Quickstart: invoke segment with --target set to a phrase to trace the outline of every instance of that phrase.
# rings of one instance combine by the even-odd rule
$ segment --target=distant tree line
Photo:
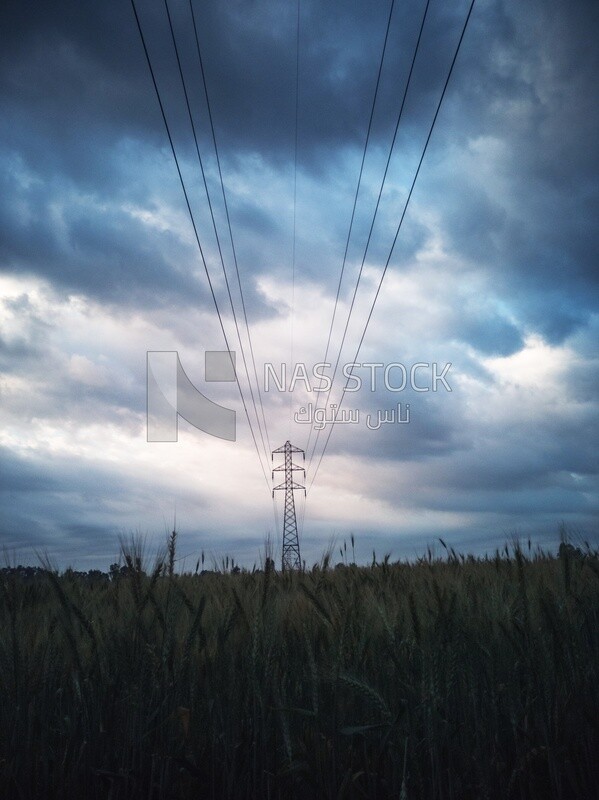
[[[147,572],[139,555],[125,552],[125,563],[111,563],[107,572],[97,569],[82,571],[69,567],[61,574],[65,577],[89,583],[99,583],[113,581],[134,575],[145,576]],[[227,556],[222,562],[221,567],[215,565],[215,569],[203,569],[204,556],[202,552],[201,567],[199,558],[193,574],[202,576],[224,574],[241,574],[277,571],[273,558],[266,557],[263,569],[254,567],[250,569],[242,568]],[[17,565],[0,568],[0,577],[11,576],[24,580],[32,580],[45,576],[51,570],[48,565],[36,566]],[[565,562],[585,558],[585,552],[562,538],[556,557]],[[448,562],[458,564],[483,562],[489,560],[489,556],[477,557],[471,554],[465,556],[446,546],[444,541],[439,539],[445,549]],[[149,572],[166,575],[173,573],[174,559],[174,550],[169,562],[164,561]],[[314,564],[313,571],[326,570],[332,567],[332,552],[328,551],[324,556],[320,564]],[[355,561],[348,561],[345,551],[341,548],[340,553],[344,561],[334,564],[336,570],[351,567],[357,567]],[[387,567],[393,565],[388,554],[380,563],[373,551],[372,568],[381,565]],[[434,557],[429,547],[426,556],[416,559],[416,563],[431,563],[435,560],[444,560]],[[510,553],[507,545],[502,553],[496,551],[494,559],[505,558],[509,560]],[[538,551],[537,557],[554,558],[551,553]],[[586,543],[587,552],[591,552],[590,546]]]

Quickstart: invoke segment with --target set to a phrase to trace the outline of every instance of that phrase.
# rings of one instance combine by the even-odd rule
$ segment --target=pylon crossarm
[[[272,451],[272,453],[281,453],[290,452],[297,453],[299,452],[302,453],[305,451],[300,448],[290,444],[288,441],[284,445]]]
[[[273,468],[273,471],[285,471],[286,469],[290,469],[294,471],[300,470],[305,472],[305,471],[304,467],[301,467],[292,463],[291,464],[288,468],[286,464]]]
[[[280,484],[277,486],[273,487],[273,491],[282,490],[286,490],[287,488],[301,490],[305,491],[305,487],[295,482],[291,482],[290,487],[285,483]]]

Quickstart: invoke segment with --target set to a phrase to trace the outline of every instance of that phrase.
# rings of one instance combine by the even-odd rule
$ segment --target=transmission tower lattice
[[[272,458],[279,453],[284,454],[284,464],[272,469],[272,477],[274,481],[274,472],[285,472],[285,482],[273,487],[272,494],[274,499],[274,492],[278,490],[285,490],[283,529],[282,570],[301,569],[301,564],[294,495],[294,490],[303,489],[306,494],[305,487],[293,481],[293,471],[299,470],[303,471],[305,480],[305,468],[295,465],[292,460],[294,453],[301,453],[305,462],[305,452],[299,448],[286,441],[284,445],[272,451]]]

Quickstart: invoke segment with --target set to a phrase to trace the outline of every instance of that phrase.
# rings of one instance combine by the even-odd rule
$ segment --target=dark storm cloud
[[[452,397],[444,394],[435,395],[413,392],[409,388],[399,393],[380,391],[376,393],[362,392],[355,395],[346,394],[343,407],[347,409],[359,410],[360,424],[350,428],[339,425],[331,436],[329,448],[331,453],[347,453],[358,458],[372,459],[378,462],[413,462],[460,453],[472,446],[471,438],[465,428],[465,422]],[[398,414],[398,404],[402,404],[399,416],[403,419],[409,418],[409,424],[400,423],[384,424],[375,430],[367,428],[367,419],[374,429],[378,422],[378,412]],[[324,428],[321,435],[319,449],[323,447],[329,430]],[[451,409],[458,411],[452,415]]]
[[[33,13],[23,4],[9,3],[0,78],[4,111],[2,129],[6,152],[28,178],[18,183],[13,162],[6,167],[0,223],[4,233],[3,268],[39,272],[54,281],[112,301],[131,302],[126,286],[133,287],[133,300],[147,303],[152,290],[168,289],[180,298],[188,297],[191,288],[184,274],[176,274],[164,251],[181,250],[164,232],[159,236],[127,218],[118,201],[150,202],[157,189],[145,162],[136,176],[128,161],[135,160],[135,144],[149,152],[168,147],[131,9],[127,3],[82,4],[64,1]],[[197,8],[200,36],[213,100],[215,120],[225,162],[243,152],[260,152],[267,161],[292,163],[295,116],[295,17],[291,9],[272,2],[254,6],[213,3]],[[387,15],[386,4],[375,9],[352,5],[334,9],[318,3],[303,4],[302,19],[299,164],[326,175],[344,146],[362,144]],[[193,158],[192,141],[162,4],[141,2],[140,13],[179,153]],[[393,19],[377,127],[373,131],[374,140],[388,128],[398,101],[387,103],[401,85],[418,22],[417,4]],[[439,83],[439,60],[446,59],[447,27],[454,28],[459,16],[441,8],[431,17],[427,45],[413,94],[417,104],[428,93],[433,74]],[[205,153],[209,134],[186,6],[182,4],[172,14]],[[233,217],[238,230],[256,232],[256,222],[265,233],[278,224],[254,206],[233,203]],[[64,223],[70,250],[59,244],[49,204],[57,196],[65,198]],[[71,189],[94,197],[95,207],[80,209]],[[176,173],[171,169],[172,187],[178,192]],[[132,141],[132,147],[124,153],[122,141]]]
[[[0,85],[4,112],[1,130],[10,164],[4,169],[1,216],[3,268],[41,273],[55,283],[124,304],[160,302],[164,294],[181,302],[196,290],[188,272],[198,258],[171,233],[154,231],[127,216],[118,203],[124,201],[150,205],[157,190],[147,158],[136,165],[135,146],[148,157],[160,147],[162,168],[169,164],[168,146],[129,3],[82,4],[65,0],[31,10],[26,4],[8,3],[0,70]],[[478,3],[428,158],[434,165],[448,145],[483,135],[509,137],[510,149],[501,165],[511,193],[505,198],[494,185],[478,186],[461,170],[427,183],[426,163],[419,190],[423,198],[432,193],[444,229],[455,250],[520,290],[509,298],[521,314],[553,342],[561,341],[585,319],[596,298],[597,254],[592,222],[598,212],[595,187],[597,111],[591,100],[598,58],[588,31],[597,28],[597,13],[590,2],[575,7],[556,0],[549,4]],[[201,44],[226,174],[241,153],[259,152],[266,161],[292,166],[295,113],[295,9],[278,3],[210,3],[196,6]],[[364,139],[389,6],[355,3],[339,5],[304,2],[300,30],[299,167],[328,178],[341,168],[340,156],[349,146],[360,150]],[[409,151],[415,164],[467,5],[432,4],[393,163]],[[372,134],[372,145],[388,146],[424,4],[414,2],[395,8]],[[141,2],[139,10],[179,152],[193,159],[192,141],[162,3]],[[259,248],[250,237],[281,232],[281,222],[254,202],[233,200],[231,210],[243,263],[259,264]],[[204,154],[209,148],[208,126],[186,3],[172,9]],[[300,228],[297,236],[306,239],[305,269],[333,289],[340,264],[321,253],[319,275],[308,238]],[[64,197],[63,223],[68,246],[59,240],[50,207],[55,197]],[[338,238],[334,248],[341,251],[348,224],[329,212],[328,224]],[[169,196],[185,210],[173,166]],[[384,259],[386,235],[373,241],[373,256]],[[495,332],[480,329],[480,350],[488,348]],[[252,283],[247,281],[249,304],[262,314]],[[364,240],[367,221],[357,217],[355,240]],[[96,202],[82,209],[76,194],[90,194]],[[24,185],[14,175],[20,170],[29,178]],[[357,176],[347,183],[348,200]],[[375,168],[370,151],[366,167]],[[515,347],[517,333],[507,334]]]
[[[474,317],[464,319],[461,324],[457,323],[453,336],[466,342],[485,355],[496,356],[508,356],[521,349],[523,345],[523,338],[518,328],[508,321],[498,316],[490,316],[484,317],[482,315],[478,318]]]
[[[19,492],[31,492],[48,491],[57,487],[58,483],[57,478],[45,471],[41,472],[38,465],[16,457],[12,451],[6,448],[0,448],[3,465],[6,471],[3,478],[1,491],[14,496]]]
[[[592,432],[599,423],[597,409],[592,406],[571,417],[557,411],[554,416],[535,419],[522,419],[521,410],[513,406],[513,419],[507,419],[503,426],[482,426],[472,419],[470,440],[455,438],[463,445],[455,451],[456,458],[446,458],[452,455],[451,450],[440,449],[436,458],[427,462],[426,481],[418,461],[423,457],[416,448],[413,458],[411,451],[413,444],[402,429],[404,441],[395,436],[396,460],[401,461],[403,456],[411,472],[402,473],[397,485],[373,488],[383,498],[393,501],[407,495],[412,506],[461,513],[492,511],[497,514],[514,515],[579,514],[578,519],[590,530],[599,511],[599,461]],[[459,421],[455,420],[455,433],[460,433]],[[581,431],[587,431],[587,438],[581,437]]]
[[[3,481],[0,489],[2,514],[1,520],[4,546],[8,548],[17,547],[32,547],[41,548],[56,542],[58,535],[62,544],[68,546],[73,543],[69,537],[65,537],[64,524],[78,518],[84,527],[91,508],[93,515],[102,515],[102,503],[107,497],[118,498],[125,491],[121,480],[101,469],[84,470],[66,459],[29,459],[18,456],[8,448],[1,448],[2,465],[10,479]]]
[[[0,222],[3,232],[0,248],[0,256],[4,269],[13,272],[40,273],[57,285],[106,300],[131,305],[144,300],[144,294],[154,296],[157,304],[167,302],[175,296],[202,298],[203,290],[181,266],[195,261],[195,254],[183,246],[177,236],[167,232],[158,233],[123,211],[105,206],[99,197],[94,201],[77,193],[72,187],[35,181],[26,188],[10,175],[4,174],[0,201]],[[59,212],[54,211],[57,200],[62,206]]]
[[[118,2],[82,3],[68,1],[37,5],[34,12],[29,4],[9,1],[4,7],[4,27],[0,82],[5,99],[10,101],[13,112],[28,116],[38,132],[59,145],[58,152],[49,152],[51,164],[59,164],[59,157],[67,158],[73,146],[79,143],[78,154],[85,148],[85,138],[81,142],[81,134],[104,133],[114,126],[131,134],[142,131],[149,133],[152,125],[161,133],[154,107],[148,104],[152,91],[147,79],[142,51],[132,42],[133,20],[129,4]]]
[[[145,534],[137,527],[144,507],[152,506],[152,496],[144,480],[115,469],[113,465],[55,455],[29,458],[17,455],[8,448],[0,448],[0,457],[11,479],[0,486],[0,498],[2,542],[7,551],[17,550],[19,556],[27,555],[30,562],[32,553],[44,553],[48,547],[52,555],[58,557],[63,566],[83,558],[90,567],[96,557],[102,561],[100,568],[107,569],[109,558],[118,557],[119,537],[129,535],[135,531]]]
[[[90,5],[65,1],[31,11],[25,4],[9,3],[1,74],[5,96],[37,109],[35,120],[50,139],[58,133],[66,137],[75,122],[75,133],[113,127],[122,132],[163,135],[130,4],[113,2]],[[206,70],[211,83],[218,129],[234,150],[248,149],[268,153],[279,147],[287,160],[292,154],[295,90],[295,9],[275,2],[254,4],[210,2],[196,9]],[[301,78],[300,95],[303,117],[302,148],[329,144],[333,151],[345,142],[363,143],[389,5],[350,3],[336,5],[302,2]],[[504,97],[534,97],[535,77],[528,81],[480,58],[480,49],[486,41],[511,46],[514,57],[529,46],[540,7],[531,5],[522,24],[511,6],[482,4],[475,12],[462,58],[469,69],[456,72],[455,81],[480,115],[482,93],[487,101]],[[430,94],[437,96],[467,6],[465,2],[453,6],[432,4],[410,100],[416,106]],[[378,112],[386,128],[395,118],[424,3],[412,2],[394,11]],[[139,2],[140,16],[155,57],[158,75],[167,82],[165,95],[179,94],[163,4]],[[552,14],[559,15],[560,25],[548,31],[550,23],[541,18],[544,36],[552,36],[553,56],[564,62],[572,56],[572,46],[593,21],[591,3],[565,16],[565,5],[553,2]],[[172,12],[190,85],[198,90],[188,7],[183,3]],[[576,77],[576,66],[570,63],[565,78]],[[75,142],[67,137],[65,155]],[[538,46],[530,52],[538,60]]]
[[[24,104],[38,106],[38,121],[50,125],[46,133],[59,132],[65,120],[85,126],[95,122],[104,130],[112,124],[133,131],[152,128],[162,136],[156,105],[149,102],[152,92],[130,4],[115,1],[90,5],[65,0],[32,11],[24,4],[10,2],[5,13],[6,31],[2,61],[2,84],[10,97],[18,96]],[[268,152],[277,146],[290,157],[295,118],[295,58],[296,8],[275,2],[222,4],[214,0],[195,9],[206,72],[213,90],[214,111],[222,133],[234,147]],[[366,110],[370,107],[390,4],[345,3],[339,6],[314,2],[303,2],[300,29],[300,97],[305,124],[302,144],[308,147],[328,141],[335,150],[343,141],[364,141]],[[424,4],[412,2],[395,9],[388,46],[386,73],[380,114],[393,121],[397,103],[386,102],[398,96],[411,56]],[[467,6],[464,2],[452,8],[442,5],[431,9],[414,93],[416,98],[440,85],[439,70],[445,64]],[[139,13],[159,77],[173,93],[178,80],[163,4],[138,0]],[[191,87],[199,90],[189,10],[184,2],[171,10],[183,62]]]
[[[202,293],[190,274],[189,263],[197,264],[197,254],[169,231],[157,231],[135,219],[122,208],[123,202],[150,206],[157,195],[156,181],[144,171],[143,159],[149,148],[164,147],[165,142],[139,44],[133,35],[131,10],[122,3],[96,4],[66,3],[34,13],[21,4],[13,4],[8,13],[7,40],[2,54],[0,81],[4,112],[1,127],[5,155],[0,210],[2,268],[12,271],[38,273],[50,279],[55,285],[126,305],[145,302],[158,305],[187,297],[202,298]],[[159,151],[154,157],[158,169],[165,160]]]
[[[452,187],[451,202],[443,205],[443,228],[456,250],[493,273],[498,289],[521,319],[553,343],[559,343],[589,319],[599,297],[596,221],[598,209],[597,178],[599,167],[599,151],[596,145],[599,115],[596,99],[596,77],[599,66],[599,51],[596,44],[599,16],[596,4],[581,3],[574,6],[555,0],[548,4],[497,4],[482,6],[462,53],[462,68],[456,75],[456,87],[449,125],[437,131],[438,140],[448,144],[447,134],[457,143],[465,136],[490,137],[486,144],[481,138],[480,179],[475,170],[467,174],[463,160],[455,171],[448,162],[445,181],[430,187],[439,198]],[[500,12],[504,20],[504,35],[497,36],[494,25]],[[465,123],[456,125],[458,113]],[[488,57],[480,58],[486,45]]]

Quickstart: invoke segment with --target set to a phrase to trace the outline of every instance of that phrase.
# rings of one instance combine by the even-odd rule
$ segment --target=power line
[[[172,136],[160,94],[151,60],[134,0],[131,0],[131,4],[154,88],[179,178],[196,241],[208,282],[227,350],[231,352],[223,321],[199,236],[194,216],[176,152]],[[234,370],[236,379],[245,413],[247,418],[254,445],[269,492],[270,486],[260,454],[245,400],[236,370]]]
[[[211,132],[215,153],[229,235],[242,306],[243,314],[246,328],[254,374],[256,382],[263,423],[269,453],[271,449],[261,390],[257,372],[255,357],[246,308],[241,282],[236,250],[233,236],[228,204],[222,172],[220,158],[207,83],[201,51],[195,15],[192,0],[189,1],[196,47],[200,68]]]
[[[296,256],[296,233],[297,211],[297,173],[298,151],[299,105],[299,75],[300,53],[300,22],[301,0],[297,0],[296,39],[296,64],[295,97],[295,122],[294,145],[294,172],[293,195],[293,231],[292,254],[292,285],[291,308],[291,342],[290,367],[293,368],[294,348],[295,299],[295,278]],[[289,404],[289,429],[291,429],[292,414],[293,406],[293,393],[290,391]]]
[[[354,197],[350,222],[344,252],[341,270],[339,278],[332,317],[329,329],[325,353],[322,363],[326,363],[328,355],[340,294],[354,220],[368,146],[370,138],[377,97],[379,89],[381,76],[387,45],[395,0],[391,0],[381,57],[379,63],[375,88],[370,114],[365,142],[363,150],[358,180]],[[311,425],[306,450],[308,451],[314,427]],[[325,408],[330,395],[330,391],[325,402]],[[316,407],[318,408],[318,397]]]
[[[431,0],[427,0],[421,22],[417,40],[414,50],[408,75],[404,89],[403,95],[388,155],[384,172],[380,186],[376,204],[365,247],[345,326],[330,385],[324,406],[328,403],[339,365],[343,347],[345,341],[364,267],[369,246],[378,212],[383,191],[401,120],[415,65]],[[312,463],[322,428],[317,433],[313,449],[310,456],[309,469]]]
[[[394,251],[395,247],[419,174],[446,92],[465,34],[473,9],[476,0],[471,0],[469,8],[453,58],[436,109],[414,177],[406,200],[403,209],[388,256],[375,293],[353,362],[356,363],[380,292],[381,287]],[[341,398],[336,410],[335,419],[329,429],[326,441],[308,490],[312,487],[332,434],[337,415],[343,402],[349,381],[353,371],[353,366],[344,387]]]
[[[244,350],[225,265],[220,239],[218,232],[202,159],[200,152],[198,140],[186,83],[183,71],[169,7],[168,0],[163,0],[166,12],[172,41],[175,53],[180,78],[183,90],[197,155],[207,199],[213,228],[215,236],[226,287],[238,339],[251,397],[265,454],[266,460],[268,459],[268,453],[261,426]]]

